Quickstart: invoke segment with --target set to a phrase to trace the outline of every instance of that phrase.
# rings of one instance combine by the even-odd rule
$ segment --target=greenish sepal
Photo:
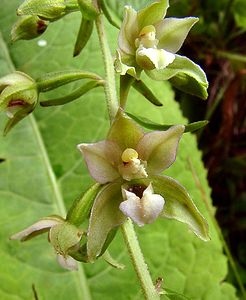
[[[97,195],[92,208],[89,222],[87,248],[88,258],[90,262],[95,261],[98,256],[102,255],[109,245],[114,237],[115,233],[114,230],[126,220],[126,218],[119,209],[119,206],[122,200],[121,189],[121,182],[115,182],[104,185],[103,187]]]
[[[133,148],[134,150],[136,146],[141,138],[143,137],[144,133],[141,127],[129,117],[125,114],[123,110],[120,108],[117,113],[109,131],[107,138],[108,140],[116,142],[120,147],[122,149]]]
[[[79,98],[91,90],[97,87],[103,86],[104,85],[104,81],[89,81],[71,93],[63,97],[58,98],[40,102],[40,105],[44,107],[53,106],[57,106],[66,104],[78,99]]]
[[[24,15],[33,15],[38,16],[43,19],[45,19],[51,21],[55,21],[67,14],[74,11],[79,10],[77,0],[52,0],[52,2],[49,0],[25,0],[19,7],[17,10],[17,15],[21,16]]]
[[[27,104],[23,106],[23,108],[18,111],[14,114],[13,118],[10,118],[7,123],[4,129],[4,136],[6,136],[11,129],[25,117],[29,114],[35,109],[36,103],[32,103],[34,104]]]
[[[135,80],[132,85],[139,93],[145,97],[148,101],[157,106],[161,106],[163,105],[152,92],[145,84],[142,80]]]
[[[96,6],[96,2],[92,0],[77,0],[78,2],[79,7],[82,14],[85,19],[90,20],[95,20],[95,18],[99,15],[99,11],[97,7]]]
[[[144,127],[153,130],[166,130],[175,125],[176,124],[158,124],[146,118],[138,116],[136,116],[128,112],[127,113],[128,117],[129,116],[139,124]],[[190,132],[194,132],[202,128],[208,124],[210,122],[207,120],[201,120],[203,121],[199,121],[195,122],[185,125],[185,133]]]
[[[169,6],[169,0],[159,0],[161,1],[156,1],[145,7],[138,12],[137,17],[139,28],[143,28],[145,26],[151,25],[156,23],[164,18],[166,14],[166,12]]]
[[[110,254],[108,250],[106,250],[102,256],[103,259],[111,266],[117,269],[119,269],[123,270],[125,267],[126,266],[122,264],[115,260]]]
[[[110,24],[118,29],[120,29],[120,24],[119,24],[113,19],[107,6],[104,0],[99,0],[100,6],[101,9],[106,18]]]
[[[86,45],[92,33],[93,29],[94,22],[83,17],[82,18],[77,38],[74,49],[73,55],[74,57],[78,55],[79,55],[82,50]]]
[[[175,60],[164,69],[160,70],[155,69],[153,70],[145,70],[146,74],[152,79],[160,81],[165,80],[169,80],[173,86],[180,90],[189,94],[194,95],[202,99],[206,99],[208,96],[207,90],[208,86],[208,82],[205,74],[201,67],[186,57],[175,54]]]
[[[89,215],[92,206],[96,196],[102,187],[100,184],[96,183],[85,192],[82,197],[78,198],[73,204],[69,210],[67,214],[66,220],[70,223],[76,226],[78,226],[82,224]]]
[[[124,110],[127,100],[127,99],[129,92],[131,86],[135,80],[135,78],[130,75],[126,74],[124,75],[120,75],[120,105]]]
[[[206,221],[195,205],[187,191],[182,185],[172,178],[165,176],[158,175],[152,176],[149,179],[152,183],[155,193],[159,194],[164,198],[165,202],[164,208],[162,212],[161,217],[172,219],[179,221],[188,225],[189,229],[195,233],[198,237],[204,241],[209,241],[210,239],[208,229],[208,225]]]
[[[72,82],[83,79],[102,80],[102,78],[98,75],[94,73],[82,71],[74,70],[75,71],[69,70],[71,71],[61,71],[48,73],[43,75],[36,80],[37,86],[39,92],[46,92],[54,89],[61,86],[69,83]]]
[[[18,40],[28,40],[33,39],[39,36],[44,33],[48,26],[49,22],[41,19],[37,16],[29,15],[25,16],[23,16],[19,17],[17,21],[13,26],[11,32],[11,38],[13,42],[17,41]]]

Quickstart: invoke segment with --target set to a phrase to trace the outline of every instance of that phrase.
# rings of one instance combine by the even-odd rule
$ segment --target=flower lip
[[[127,190],[132,193],[134,193],[137,197],[142,198],[144,191],[146,190],[147,186],[142,184],[137,184],[135,185],[129,186]]]

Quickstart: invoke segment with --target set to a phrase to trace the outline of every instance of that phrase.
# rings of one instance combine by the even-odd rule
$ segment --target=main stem
[[[122,226],[122,230],[125,242],[136,272],[139,280],[146,300],[159,300],[160,297],[156,290],[154,286],[149,272],[139,245],[137,237],[131,220],[127,220]],[[105,71],[106,75],[105,90],[105,95],[107,103],[108,111],[111,123],[112,123],[113,119],[117,112],[119,105],[118,105],[116,89],[115,78],[115,74],[113,65],[113,61],[109,46],[107,41],[106,34],[103,22],[103,16],[99,15],[96,20],[96,25],[103,58]]]
[[[109,116],[111,123],[118,110],[118,104],[116,90],[115,76],[113,64],[113,60],[107,39],[103,21],[103,15],[99,15],[96,20],[96,24],[97,30],[98,35],[101,48],[104,65],[106,75],[104,88],[105,86],[105,95],[106,97]]]
[[[132,222],[129,218],[122,226],[121,225],[124,238],[126,244],[132,261],[143,291],[146,300],[159,300],[160,296],[156,290],[154,286],[147,266],[144,260],[144,258],[138,242],[138,241]]]

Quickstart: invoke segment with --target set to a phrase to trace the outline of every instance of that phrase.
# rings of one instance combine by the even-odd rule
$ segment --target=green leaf
[[[127,116],[128,115],[139,124],[144,127],[148,129],[157,130],[166,130],[175,125],[176,124],[169,125],[165,124],[158,124],[146,118],[140,117],[127,112]],[[208,124],[210,122],[206,120],[202,120],[204,121],[199,121],[195,122],[185,125],[185,131],[183,132],[193,132],[198,130],[202,128]]]
[[[173,86],[180,90],[189,94],[194,95],[203,99],[206,99],[208,96],[207,92],[208,84],[206,76],[204,72],[199,65],[196,64],[186,57],[182,56],[176,54],[176,59],[163,70],[156,70],[156,69],[149,71],[145,71],[149,77],[155,80],[169,80]]]
[[[164,217],[177,220],[184,223],[188,225],[191,230],[200,238],[205,241],[209,241],[210,240],[208,232],[208,225],[206,221],[196,208],[190,196],[184,187],[180,185],[177,181],[169,177],[165,176],[153,176],[153,182],[152,182],[155,193],[160,194],[164,197],[165,205],[161,216]]]
[[[1,280],[0,298],[6,300],[29,300],[34,298],[32,284],[40,299],[78,300],[82,299],[91,300],[142,299],[138,282],[119,232],[110,245],[110,252],[114,258],[126,265],[125,271],[120,271],[110,267],[101,259],[94,264],[80,264],[80,270],[74,273],[62,270],[56,262],[53,250],[44,235],[22,244],[8,240],[9,236],[45,216],[52,214],[66,215],[66,211],[75,199],[89,188],[92,183],[76,145],[82,142],[87,143],[105,139],[110,124],[105,118],[107,111],[102,89],[95,89],[86,95],[86,101],[76,101],[64,106],[36,109],[33,115],[20,122],[5,139],[0,136],[0,158],[5,160],[0,163],[1,226],[0,241],[0,252],[1,256],[0,275]],[[205,243],[187,231],[186,226],[173,220],[161,219],[154,223],[137,230],[142,249],[154,280],[160,276],[164,278],[164,286],[193,299],[233,300],[237,299],[234,287],[225,281],[228,270],[228,259],[224,256],[221,243],[204,204],[203,197],[211,204],[210,191],[206,178],[206,174],[195,138],[188,133],[182,137],[176,162],[164,173],[179,181],[189,192],[196,205],[209,222],[211,241]],[[9,34],[15,19],[14,12],[20,1],[3,0],[0,15],[0,26],[8,47],[0,38],[0,71],[2,76],[13,71],[13,61],[16,68],[24,71],[36,78],[45,72],[59,71],[63,69],[80,68],[103,75],[102,64],[97,39],[94,33],[85,48],[81,57],[73,59],[71,55],[73,43],[76,38],[75,29],[79,27],[80,13],[68,16],[60,22],[53,23],[51,27],[42,37],[48,44],[41,48],[35,40],[27,43],[22,41],[13,45],[10,42]],[[157,108],[146,101],[142,101],[138,92],[131,88],[127,109],[130,113],[152,119],[161,124],[187,123],[173,97],[173,92],[167,83],[153,81],[143,77],[144,82],[150,86],[158,99],[163,99],[163,107]],[[45,99],[61,97],[73,91],[77,87],[73,84],[44,94]],[[203,194],[197,185],[187,162],[188,157],[194,166],[204,190]],[[107,33],[112,40],[112,50],[118,33],[111,27]],[[110,1],[111,5],[122,7],[121,1]],[[139,1],[133,0],[132,5],[141,5]],[[1,114],[0,125],[4,121]]]

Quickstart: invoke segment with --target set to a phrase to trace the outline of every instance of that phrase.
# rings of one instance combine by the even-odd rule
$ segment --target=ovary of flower
[[[147,163],[146,162],[142,162],[138,157],[138,155],[137,151],[131,148],[126,148],[123,152],[121,156],[122,162],[123,163],[119,165],[119,171],[122,176],[122,178],[128,181],[129,181],[136,178],[146,178],[148,177],[147,173],[145,169]]]
[[[161,195],[153,193],[153,189],[150,183],[149,186],[144,190],[141,198],[134,193],[122,188],[123,199],[127,199],[121,203],[119,209],[128,217],[129,217],[136,223],[140,226],[151,223],[156,219],[163,209],[164,203],[165,203],[164,199]]]

